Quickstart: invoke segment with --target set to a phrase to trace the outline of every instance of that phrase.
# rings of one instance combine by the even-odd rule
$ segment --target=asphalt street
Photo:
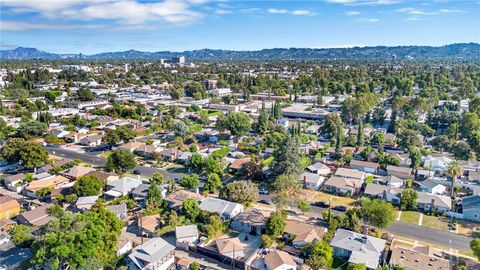
[[[95,166],[105,166],[106,162],[106,159],[96,155],[100,154],[95,152],[90,153],[86,152],[87,153],[81,153],[74,151],[65,149],[58,147],[52,147],[48,146],[45,147],[50,154],[63,158],[74,159],[79,159],[87,163],[93,164]],[[166,179],[175,179],[177,180],[186,175],[182,173],[172,173],[165,170],[156,168],[137,165],[133,170],[138,170],[142,176],[151,177],[154,173],[158,172],[163,174]]]

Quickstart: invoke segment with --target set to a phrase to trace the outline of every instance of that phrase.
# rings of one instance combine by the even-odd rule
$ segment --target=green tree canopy
[[[80,179],[76,181],[73,187],[75,194],[80,197],[85,196],[90,196],[99,195],[102,191],[105,185],[105,183],[95,175],[85,175],[80,178]]]
[[[258,187],[254,182],[241,180],[239,181],[235,181],[228,184],[223,187],[220,192],[219,197],[226,200],[248,205],[254,202],[258,199]]]
[[[135,155],[132,153],[126,150],[122,149],[117,149],[119,150],[114,150],[108,157],[106,165],[107,168],[111,170],[124,172],[130,169],[132,169],[136,166]]]
[[[245,113],[237,112],[231,112],[224,116],[220,116],[217,121],[217,127],[222,130],[229,130],[231,134],[235,136],[240,137],[244,135],[251,130],[251,120],[249,115]]]

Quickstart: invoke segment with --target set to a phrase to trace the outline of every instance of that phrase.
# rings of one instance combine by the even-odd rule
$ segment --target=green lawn
[[[420,215],[420,213],[415,211],[402,211],[402,213],[400,219],[401,221],[414,224],[418,224],[419,219]]]
[[[423,221],[422,225],[428,227],[437,229],[445,231],[448,231],[448,219],[444,217],[439,217],[424,215],[423,217]]]
[[[113,151],[105,151],[104,153],[103,151],[100,155],[100,157],[104,158],[108,158],[112,152]]]

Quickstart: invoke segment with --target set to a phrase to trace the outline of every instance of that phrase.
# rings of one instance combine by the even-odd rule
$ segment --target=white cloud
[[[222,9],[216,9],[215,12],[215,14],[221,15],[228,14],[234,13],[230,10]]]
[[[307,10],[294,10],[290,13],[293,15],[312,15],[312,12],[311,12]]]
[[[406,7],[408,8],[403,8],[395,10],[397,12],[405,13],[413,15],[422,15],[427,14],[427,13],[421,10],[416,9],[411,7]]]
[[[465,11],[458,9],[439,9],[439,12],[444,13],[462,13]]]
[[[141,2],[138,0],[71,0],[64,1],[52,0],[41,0],[37,1],[29,0],[2,0],[2,6],[8,7],[10,11],[20,13],[36,13],[49,19],[59,19],[66,20],[70,19],[87,21],[94,20],[99,20],[112,21],[121,25],[139,25],[153,22],[157,23],[162,22],[167,24],[176,25],[191,23],[196,21],[203,17],[203,14],[195,10],[192,6],[203,4],[209,0],[166,0],[159,2]]]
[[[362,22],[375,23],[380,21],[379,19],[373,18],[361,18],[356,21],[358,21]]]
[[[289,13],[289,11],[285,9],[280,9],[270,8],[266,10],[268,11],[266,12],[273,14],[285,14]]]
[[[361,13],[357,11],[351,11],[344,13],[348,16],[354,16],[362,14]]]
[[[325,0],[330,3],[331,3],[347,5],[355,6],[358,5],[387,5],[396,4],[402,2],[399,0]]]
[[[55,29],[70,29],[75,28],[77,27],[73,25],[53,24],[29,23],[25,22],[7,21],[0,21],[0,30],[5,31],[23,31],[34,30]]]
[[[269,8],[268,10],[267,8],[267,12],[271,14],[289,14],[299,16],[310,16],[315,14],[308,10],[299,9],[297,10],[278,9],[273,8]]]

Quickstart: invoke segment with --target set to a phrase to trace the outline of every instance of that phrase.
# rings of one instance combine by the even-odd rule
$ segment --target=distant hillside
[[[458,43],[439,47],[425,46],[402,46],[388,47],[384,46],[368,47],[340,48],[319,49],[303,48],[282,48],[266,49],[255,51],[245,51],[217,50],[207,49],[179,52],[164,51],[156,52],[144,52],[133,50],[118,52],[108,52],[91,55],[71,54],[58,54],[41,51],[34,48],[24,48],[20,47],[13,50],[0,50],[0,59],[18,59],[22,60],[31,59],[51,59],[74,58],[99,59],[153,59],[170,58],[175,56],[184,55],[187,59],[198,60],[315,60],[350,59],[380,60],[427,59],[480,59],[480,44],[476,43]]]

